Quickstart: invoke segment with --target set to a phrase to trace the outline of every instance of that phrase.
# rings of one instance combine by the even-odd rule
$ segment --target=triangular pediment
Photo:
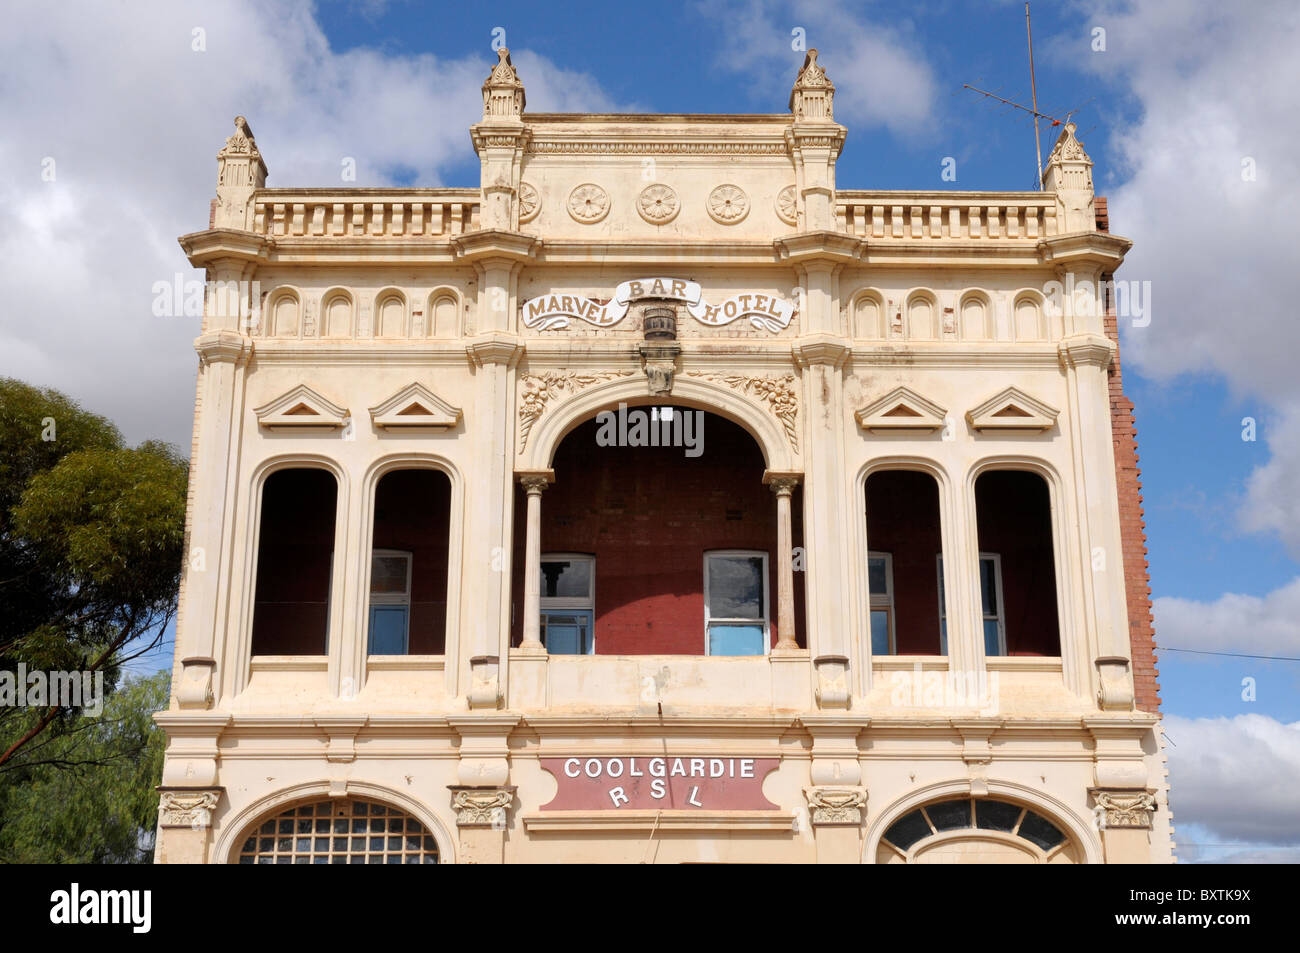
[[[877,432],[891,431],[932,432],[944,429],[946,410],[908,388],[900,386],[854,413],[861,429]]]
[[[271,430],[290,429],[338,429],[345,427],[349,415],[348,410],[335,404],[303,383],[276,399],[254,410],[260,426]]]
[[[967,420],[973,430],[980,431],[1012,430],[1035,431],[1044,431],[1053,427],[1060,411],[1014,387],[1008,387],[968,412]]]
[[[422,384],[415,382],[404,388],[377,406],[369,409],[374,426],[386,430],[446,430],[456,427],[461,417],[461,410],[439,397]]]

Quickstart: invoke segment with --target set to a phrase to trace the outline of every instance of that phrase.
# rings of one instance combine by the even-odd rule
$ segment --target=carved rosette
[[[680,209],[680,203],[674,190],[665,184],[655,183],[643,189],[637,199],[637,210],[643,219],[652,225],[662,225],[671,222],[677,215]]]
[[[211,816],[219,801],[220,790],[165,790],[160,793],[159,813],[161,828],[189,828],[195,830],[206,829],[211,826]]]
[[[798,403],[795,377],[789,374],[778,377],[754,377],[694,371],[689,371],[688,375],[726,384],[730,387],[765,403],[782,425],[793,450],[798,453],[799,447],[797,423]]]
[[[508,809],[515,799],[514,788],[452,788],[453,803],[459,827],[489,827],[500,830],[505,829]]]
[[[797,201],[796,188],[793,184],[781,189],[777,196],[775,202],[776,213],[781,220],[789,225],[797,225]]]
[[[568,371],[551,371],[536,375],[527,375],[522,378],[518,412],[519,420],[520,450],[525,449],[532,427],[544,411],[548,403],[556,396],[572,394],[592,384],[620,377],[633,375],[633,370],[580,373]]]
[[[1154,794],[1148,791],[1124,791],[1092,790],[1095,804],[1094,810],[1100,829],[1115,828],[1148,829],[1152,828],[1152,818],[1156,808],[1156,802]]]
[[[867,794],[865,787],[813,787],[803,789],[808,802],[811,820],[813,826],[829,826],[860,825],[862,821],[862,809],[866,806]]]
[[[525,224],[535,219],[540,211],[540,194],[534,186],[526,182],[521,182],[518,194],[519,208],[519,220],[521,224]]]
[[[582,224],[594,224],[605,218],[610,208],[610,199],[608,193],[600,186],[590,183],[586,183],[573,188],[568,200],[568,210],[572,218]]]
[[[737,186],[729,184],[717,186],[710,194],[707,201],[707,208],[710,215],[718,224],[729,225],[738,224],[748,215],[750,203],[747,194]]]

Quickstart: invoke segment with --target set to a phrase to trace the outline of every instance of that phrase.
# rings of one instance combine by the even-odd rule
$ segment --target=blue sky
[[[534,111],[782,112],[802,54],[790,46],[800,29],[837,85],[836,118],[850,129],[837,174],[840,188],[1030,189],[1034,183],[1033,125],[1024,114],[962,89],[965,82],[1027,104],[1030,94],[1022,2],[820,3],[720,0],[674,4],[325,2],[232,0],[218,5],[144,0],[125,7],[93,3],[13,10],[0,44],[0,90],[9,114],[0,135],[0,250],[9,290],[0,326],[0,372],[64,390],[118,422],[131,441],[157,436],[188,447],[192,408],[195,322],[150,316],[151,285],[191,271],[174,238],[205,226],[219,148],[236,113],[248,116],[276,185],[337,185],[340,157],[356,157],[359,185],[477,185],[479,169],[466,128],[480,114],[479,86],[495,58],[494,39],[510,46]],[[1058,116],[1070,110],[1093,161],[1097,193],[1109,197],[1111,229],[1136,241],[1120,277],[1152,282],[1154,306],[1150,327],[1121,327],[1126,388],[1137,407],[1157,639],[1163,647],[1300,657],[1300,413],[1300,326],[1288,290],[1297,267],[1293,229],[1300,218],[1300,134],[1294,127],[1300,78],[1300,5],[1281,0],[1229,5],[1183,0],[1069,0],[1032,4],[1040,110]],[[1162,652],[1160,670],[1180,842],[1241,844],[1240,850],[1180,849],[1182,857],[1300,857],[1300,663]],[[45,156],[58,159],[57,184],[35,174]],[[1240,814],[1265,819],[1266,835],[1238,824]],[[957,181],[940,179],[946,156],[957,160]],[[1242,440],[1243,417],[1256,420],[1257,440]],[[1255,678],[1255,700],[1242,700],[1242,679]],[[1044,155],[1056,132],[1043,128]]]

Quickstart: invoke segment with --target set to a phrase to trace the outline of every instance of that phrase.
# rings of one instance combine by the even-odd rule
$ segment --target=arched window
[[[320,800],[292,807],[255,825],[246,832],[237,851],[237,861],[241,864],[435,864],[439,862],[439,851],[435,840],[420,821],[399,809],[377,802],[353,798]]]
[[[960,337],[964,340],[982,341],[992,340],[996,337],[994,326],[992,309],[984,295],[979,293],[970,293],[962,299],[960,309]]]
[[[456,298],[447,293],[435,293],[429,309],[430,319],[430,336],[437,338],[454,338],[459,334],[458,320],[458,307]]]
[[[867,541],[869,548],[869,569],[871,649],[873,655],[917,654],[924,655],[945,654],[940,582],[936,582],[935,561],[942,551],[939,486],[933,475],[922,471],[898,469],[873,472],[866,480]]]
[[[894,821],[882,836],[875,860],[880,863],[1078,863],[1078,856],[1073,844],[1059,827],[1042,815],[1022,805],[995,798],[976,798],[967,796],[935,802],[913,810]]]
[[[855,338],[863,340],[881,340],[885,337],[884,312],[881,302],[874,293],[867,293],[857,298],[854,304],[853,327],[853,334]]]
[[[1047,337],[1043,311],[1037,299],[1027,293],[1016,299],[1014,310],[1015,322],[1015,336],[1017,341],[1044,341]]]
[[[326,655],[337,500],[337,481],[331,472],[317,468],[292,468],[272,472],[263,485],[257,561],[252,640],[252,655]]]

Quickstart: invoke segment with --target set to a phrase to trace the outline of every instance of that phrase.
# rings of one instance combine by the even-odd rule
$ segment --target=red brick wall
[[[596,444],[597,424],[591,420],[568,434],[552,461],[557,480],[542,496],[542,552],[575,552],[595,555],[595,649],[598,654],[704,654],[703,560],[706,550],[744,549],[768,552],[770,617],[773,643],[776,639],[776,500],[770,489],[761,482],[765,466],[761,452],[748,432],[719,416],[704,414],[704,453],[689,459],[681,447],[601,447]],[[517,488],[515,518],[512,644],[520,643],[524,556],[525,494]],[[803,645],[803,573],[795,572],[796,639]],[[801,545],[801,494],[797,490],[792,502],[794,545]]]
[[[1122,551],[1125,580],[1130,642],[1137,708],[1144,711],[1158,712],[1160,705],[1157,660],[1155,649],[1149,568],[1147,553],[1141,477],[1133,402],[1124,394],[1120,359],[1118,353],[1109,370],[1110,408],[1118,494]],[[1118,325],[1113,300],[1108,300],[1105,321],[1106,335],[1118,344]],[[1105,199],[1097,199],[1098,229],[1108,230],[1108,211]]]

